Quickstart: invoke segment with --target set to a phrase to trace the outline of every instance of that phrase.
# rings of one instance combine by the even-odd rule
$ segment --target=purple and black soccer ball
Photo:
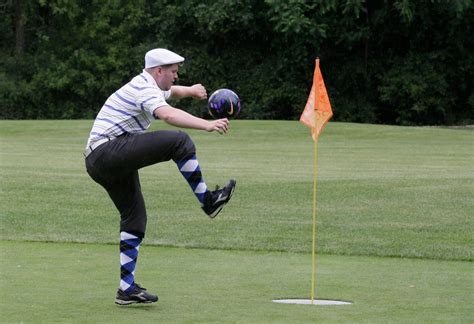
[[[223,88],[217,90],[210,95],[208,102],[208,110],[211,116],[216,119],[225,118],[235,118],[239,113],[241,108],[239,96],[233,91],[228,89]]]

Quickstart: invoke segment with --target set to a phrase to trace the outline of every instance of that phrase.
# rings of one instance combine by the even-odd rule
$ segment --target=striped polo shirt
[[[97,115],[90,133],[86,148],[98,141],[105,138],[113,139],[125,133],[138,133],[145,132],[155,118],[153,112],[156,108],[167,105],[166,99],[170,98],[171,90],[164,91],[159,88],[151,75],[143,69],[143,72],[135,77],[128,83],[111,95],[106,101]]]

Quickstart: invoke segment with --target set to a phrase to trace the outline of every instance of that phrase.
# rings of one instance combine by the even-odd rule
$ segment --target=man
[[[207,98],[207,91],[200,83],[188,87],[174,85],[178,78],[178,69],[184,58],[166,49],[153,49],[145,54],[145,69],[128,83],[111,95],[98,113],[89,136],[85,152],[87,171],[91,178],[105,188],[120,213],[120,252],[121,278],[115,302],[120,305],[157,302],[158,297],[148,292],[135,282],[135,269],[140,245],[145,235],[147,217],[137,169],[164,161],[173,160],[193,191],[203,210],[209,217],[214,218],[231,198],[236,184],[235,180],[231,180],[223,189],[209,190],[202,176],[199,163],[196,157],[194,144],[187,134],[178,130],[168,130],[145,132],[153,119],[158,118],[169,124],[179,127],[196,129],[225,134],[229,128],[229,122],[227,118],[209,121],[199,118],[169,105],[166,100],[190,97],[202,100]]]

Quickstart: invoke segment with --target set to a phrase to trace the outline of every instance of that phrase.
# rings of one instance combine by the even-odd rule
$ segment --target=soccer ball
[[[214,91],[209,98],[208,103],[208,110],[211,116],[216,119],[221,118],[232,118],[236,117],[239,113],[241,108],[240,100],[237,94],[231,90],[225,88]]]

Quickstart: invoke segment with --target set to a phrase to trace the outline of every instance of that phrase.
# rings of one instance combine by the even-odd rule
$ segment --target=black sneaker
[[[232,179],[225,187],[221,189],[217,186],[216,190],[207,192],[204,198],[204,205],[202,208],[207,215],[211,218],[215,218],[222,209],[228,202],[230,200],[235,189],[236,181]]]
[[[158,297],[147,292],[146,289],[135,283],[135,287],[132,292],[128,294],[123,291],[119,288],[116,296],[115,303],[119,305],[127,305],[135,303],[153,303],[158,301]]]

